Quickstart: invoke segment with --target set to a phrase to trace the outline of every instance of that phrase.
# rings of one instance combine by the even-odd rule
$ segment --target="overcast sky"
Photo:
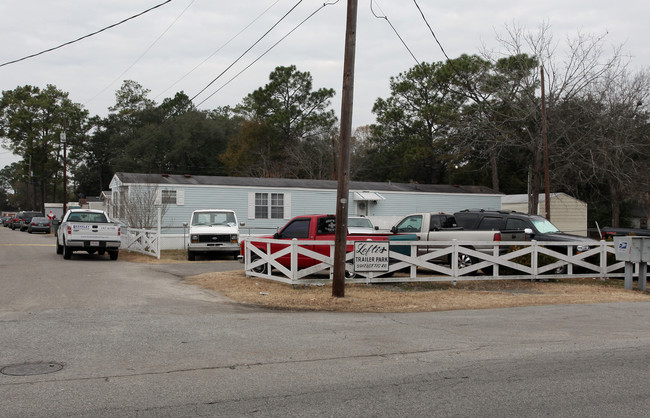
[[[276,66],[296,65],[298,70],[312,73],[314,89],[325,87],[337,90],[331,106],[339,115],[347,0],[331,1],[264,56],[267,50],[323,5],[323,0],[174,0],[137,18],[71,45],[21,62],[0,67],[0,88],[3,92],[26,84],[44,88],[49,83],[68,93],[72,101],[83,105],[93,115],[106,116],[124,79],[134,80],[150,91],[149,98],[159,102],[181,90],[192,98],[231,65],[233,66],[193,101],[201,110],[238,104],[245,96],[268,82],[268,76]],[[492,0],[448,1],[416,0],[448,56],[453,59],[461,54],[478,54],[483,47],[499,48],[496,33],[504,33],[506,25],[521,25],[534,32],[542,22],[550,25],[555,40],[561,44],[579,31],[588,34],[606,34],[605,45],[622,45],[635,70],[650,67],[649,28],[650,4],[646,1],[565,0],[561,1]],[[416,63],[386,20],[374,16],[386,16],[419,61],[431,62],[444,61],[444,56],[413,0],[373,0],[359,0],[353,126],[373,123],[372,105],[377,98],[389,96],[389,78],[409,69]],[[163,2],[159,0],[30,0],[26,1],[4,1],[0,3],[0,64],[24,57],[78,38],[118,22]],[[297,7],[234,65],[232,64],[297,3]],[[0,148],[0,168],[18,159],[8,151]],[[250,68],[236,75],[256,60]]]

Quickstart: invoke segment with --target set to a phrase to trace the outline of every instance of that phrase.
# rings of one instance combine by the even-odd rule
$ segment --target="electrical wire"
[[[285,39],[307,21],[326,6],[336,4],[339,0],[333,2],[325,3],[315,11],[308,16],[291,30],[270,47],[265,51],[257,58],[248,65],[224,84],[206,98],[196,105],[199,106],[208,100],[234,80],[258,61]]]
[[[98,34],[107,30],[111,29],[135,18],[139,17],[172,1],[173,0],[167,0],[161,3],[123,20],[81,37],[76,39],[42,51],[17,59],[0,64],[0,67],[6,66],[12,64],[26,60],[64,47],[75,43]]]
[[[192,101],[207,89],[215,82],[220,78],[242,58],[274,29],[278,25],[291,13],[295,10],[295,8],[304,0],[299,0],[288,12],[273,25],[257,40],[247,49],[233,62],[216,77],[211,81],[189,100]]]
[[[257,21],[281,0],[277,0],[267,8],[236,34],[201,62],[180,78],[156,96],[155,95],[154,100],[161,96],[176,85],[187,77],[219,52],[245,31]]]
[[[103,89],[85,103],[91,102],[103,93],[110,88],[110,86],[119,80],[143,58],[163,36],[169,31],[184,14],[193,4],[197,0],[191,0],[190,2],[182,11],[160,35],[149,45],[139,57],[112,81]]]
[[[420,62],[415,56],[404,40],[385,14],[382,16],[377,15],[374,10],[373,6],[374,0],[370,0],[370,8],[373,15],[378,19],[384,19],[390,26],[402,43],[412,57],[419,66]],[[377,3],[377,6],[382,13],[385,13],[381,9]]]
[[[435,40],[443,54],[447,60],[448,61],[450,61],[450,59],[446,52],[441,44],[432,28],[416,0],[413,0],[413,1],[417,8]]]
[[[449,57],[446,52],[436,35],[423,12],[418,3],[417,0],[412,0],[420,13],[422,18],[429,29],[429,30],[451,68],[461,81],[464,82],[468,90],[470,97],[478,103],[482,103],[485,101],[478,92],[474,89],[472,85],[469,81],[466,76],[462,75],[454,63]]]

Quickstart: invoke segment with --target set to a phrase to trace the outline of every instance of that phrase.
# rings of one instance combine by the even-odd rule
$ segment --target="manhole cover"
[[[32,363],[28,363],[6,366],[0,369],[0,373],[11,376],[26,376],[46,374],[60,371],[63,367],[62,364],[54,362],[36,362]]]

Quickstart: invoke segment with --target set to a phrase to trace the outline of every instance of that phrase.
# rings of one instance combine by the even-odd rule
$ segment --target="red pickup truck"
[[[314,245],[300,245],[300,247],[328,257],[331,255],[331,247],[330,243],[318,245],[318,241],[335,241],[335,215],[305,215],[293,218],[281,229],[272,236],[263,236],[258,238],[266,239],[314,241]],[[416,235],[372,234],[348,234],[348,241],[370,240],[374,241],[405,240],[417,240]],[[246,254],[245,245],[253,245],[264,252],[268,250],[268,244],[254,241],[243,240],[241,246],[239,261],[243,263]],[[320,261],[303,254],[299,254],[297,260],[299,269],[307,268],[320,263]],[[291,255],[289,251],[288,253],[277,258],[278,262],[284,267],[291,268]],[[288,244],[272,243],[269,251],[274,254],[288,247]],[[266,272],[267,264],[263,264],[253,270],[261,273]],[[348,244],[346,249],[347,253],[353,251],[353,245]],[[255,254],[251,258],[256,259]]]

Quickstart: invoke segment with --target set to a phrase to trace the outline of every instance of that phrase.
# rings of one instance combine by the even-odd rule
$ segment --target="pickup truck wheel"
[[[70,247],[66,246],[64,242],[63,249],[63,258],[66,259],[70,259],[73,251],[72,251]]]
[[[118,259],[119,251],[109,251],[109,254],[110,260],[116,260]]]
[[[60,254],[59,255],[63,253],[63,248],[59,243],[57,238],[56,247],[56,254]]]
[[[351,264],[346,264],[345,273],[345,278],[348,279],[352,279],[356,277],[357,276],[356,271],[355,273]]]
[[[189,261],[195,261],[195,254],[192,252],[188,250],[187,255],[188,262]]]
[[[459,254],[458,257],[458,266],[459,268],[463,268],[471,266],[477,262],[475,258],[470,256],[466,254]]]
[[[267,265],[266,263],[259,266],[252,268],[252,271],[256,273],[265,274],[267,274],[268,270],[268,263]],[[252,261],[258,260],[260,258],[257,256],[253,256],[252,259]]]

